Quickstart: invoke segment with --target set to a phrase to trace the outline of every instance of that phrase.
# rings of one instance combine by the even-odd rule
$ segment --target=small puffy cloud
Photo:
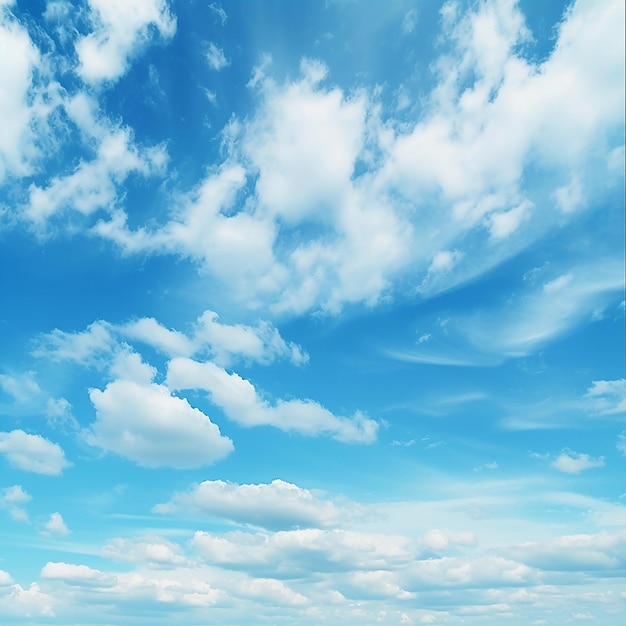
[[[104,359],[108,357],[115,344],[111,331],[111,325],[103,321],[95,321],[84,331],[72,333],[65,332],[58,329],[38,337],[37,346],[33,352],[34,356],[48,358],[54,361],[70,361],[81,365],[92,366],[102,363]]]
[[[213,363],[209,362],[201,363],[187,358],[177,358],[171,360],[168,366],[167,384],[172,390],[195,389],[203,389],[210,393],[211,400],[220,407],[230,419],[244,426],[270,425],[285,431],[294,431],[308,436],[329,435],[338,440],[348,442],[371,443],[377,439],[378,423],[358,411],[352,418],[337,416],[312,400],[280,400],[273,404],[261,398],[252,383],[235,373],[230,374]]]
[[[89,443],[114,452],[147,466],[197,467],[210,464],[232,452],[232,441],[221,435],[218,427],[202,412],[190,406],[186,400],[172,396],[166,387],[148,382],[137,382],[129,380],[116,380],[108,385],[104,391],[94,389],[90,390],[90,397],[96,409],[97,419],[87,437]]]
[[[524,203],[516,207],[505,212],[495,213],[491,214],[489,220],[489,228],[492,239],[503,239],[508,237],[518,229],[523,220],[527,218],[530,206],[530,203]]]
[[[207,61],[211,69],[218,71],[222,70],[229,65],[229,61],[225,57],[224,51],[211,41],[206,55]]]
[[[150,41],[154,27],[164,39],[172,38],[176,29],[176,21],[169,11],[167,0],[88,0],[91,21],[94,28],[93,32],[76,40],[75,47],[79,62],[78,73],[84,81],[91,83],[116,80],[126,72],[130,58],[134,55],[136,50]]]
[[[323,527],[350,516],[360,509],[354,505],[339,506],[330,500],[321,497],[313,492],[282,480],[277,479],[267,484],[235,484],[219,480],[203,482],[192,487],[189,491],[175,493],[170,502],[155,506],[154,511],[161,514],[184,513],[201,514],[229,520],[236,523],[249,524],[271,529],[280,529],[298,527]]]
[[[612,415],[626,412],[626,378],[614,380],[603,380],[593,381],[591,386],[586,393],[584,397],[588,401],[593,412],[602,415]]]
[[[65,523],[61,514],[57,512],[51,514],[49,519],[45,525],[45,530],[46,534],[61,536],[67,535],[69,532],[69,530]]]
[[[290,359],[296,366],[308,362],[308,355],[296,344],[292,342],[287,343],[281,336],[278,330],[270,322],[260,321],[256,327],[240,324],[230,325],[219,322],[217,313],[209,310],[204,312],[198,319],[196,323],[193,339],[195,346],[194,352],[200,352],[207,348],[217,364],[225,366],[231,363],[234,357],[252,360],[266,364],[280,357]]]
[[[171,356],[176,356],[189,355],[193,352],[193,348],[188,338],[180,332],[166,328],[153,318],[141,318],[118,327],[118,329],[121,335],[129,339],[136,340],[149,344]]]
[[[41,570],[41,578],[62,580],[72,584],[92,584],[104,587],[111,586],[114,582],[114,577],[103,572],[85,565],[78,565],[61,562],[48,562]]]
[[[30,501],[32,498],[28,493],[24,491],[21,485],[15,485],[10,487],[4,488],[0,494],[0,509],[6,509],[11,518],[15,521],[24,522],[28,522],[28,514],[22,505]]]
[[[106,386],[105,390],[91,389],[89,395],[96,410],[97,418],[85,436],[89,444],[123,456],[143,466],[154,467],[196,468],[209,465],[227,456],[233,449],[232,440],[221,435],[219,428],[200,410],[190,406],[187,400],[173,396],[165,386],[149,382],[137,382],[130,380],[117,379]]]
[[[32,435],[20,430],[14,430],[10,432],[0,432],[0,453],[4,454],[10,464],[14,467],[26,471],[48,475],[60,475],[63,469],[72,465],[65,458],[64,452],[59,445],[52,442],[39,435]]]
[[[619,435],[617,443],[617,448],[622,454],[626,456],[626,430]]]
[[[147,564],[154,567],[174,567],[186,564],[187,560],[183,555],[182,550],[179,546],[160,537],[148,537],[138,539],[116,538],[109,541],[102,549],[102,556],[115,561],[133,563]]]
[[[570,474],[577,474],[585,470],[594,468],[603,467],[605,464],[604,457],[593,458],[586,454],[581,454],[573,452],[569,450],[565,450],[552,461],[552,466],[562,472]]]

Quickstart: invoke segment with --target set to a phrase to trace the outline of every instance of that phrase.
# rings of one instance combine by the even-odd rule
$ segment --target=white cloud
[[[187,401],[172,395],[167,387],[144,380],[139,382],[117,379],[107,385],[104,391],[92,388],[88,394],[96,410],[97,418],[86,434],[88,444],[119,454],[145,467],[156,467],[195,468],[209,465],[227,456],[233,449],[232,440],[220,434],[220,429],[203,413],[198,409],[191,407]],[[154,372],[145,370],[149,377]]]
[[[75,47],[79,60],[78,73],[85,82],[92,83],[116,80],[126,72],[130,60],[140,48],[148,43],[152,36],[153,26],[165,40],[175,35],[176,21],[169,11],[167,0],[88,0],[91,21],[94,29],[92,33],[76,40]]]
[[[23,490],[22,485],[14,485],[14,486],[4,488],[0,494],[0,508],[6,509],[13,520],[21,522],[28,522],[28,512],[21,506],[33,499],[32,496]]]
[[[308,355],[297,345],[292,342],[287,343],[281,336],[278,330],[268,321],[259,321],[255,327],[242,324],[224,324],[218,321],[218,314],[213,311],[207,310],[197,319],[192,332],[187,336],[178,331],[168,329],[152,318],[142,318],[115,328],[125,338],[142,341],[159,349],[172,357],[208,353],[215,362],[223,366],[229,365],[236,359],[250,360],[266,364],[273,362],[277,358],[289,358],[296,366],[308,362]]]
[[[271,529],[278,529],[300,527],[324,527],[343,520],[347,521],[361,509],[350,502],[343,506],[306,489],[301,488],[294,484],[277,479],[267,484],[235,484],[219,480],[202,482],[186,492],[175,493],[170,502],[155,506],[154,511],[162,514],[183,513],[202,514],[214,517],[227,519],[236,523],[249,524]]]
[[[194,353],[202,352],[204,345],[208,347],[212,357],[218,365],[228,366],[235,356],[267,364],[279,357],[287,358],[297,365],[305,364],[308,360],[308,355],[297,345],[292,342],[287,343],[281,336],[279,332],[270,322],[260,321],[256,327],[241,324],[229,325],[218,322],[218,314],[212,311],[205,311],[197,320],[193,337],[193,341],[196,347]]]
[[[230,419],[244,426],[271,425],[287,432],[292,431],[311,436],[326,434],[338,440],[349,442],[372,443],[377,437],[378,423],[358,411],[353,417],[336,416],[313,400],[279,400],[273,404],[261,398],[252,383],[235,373],[230,374],[213,363],[209,362],[202,363],[186,358],[175,358],[169,362],[166,383],[172,390],[195,389],[203,389],[210,393],[211,400],[221,408]]]
[[[180,546],[160,537],[147,537],[136,539],[116,538],[109,541],[102,549],[102,557],[120,562],[137,563],[145,563],[155,567],[174,567],[186,564],[187,561]]]
[[[214,71],[219,71],[227,67],[230,63],[226,58],[223,50],[214,43],[210,42],[206,57],[209,65]]]
[[[81,161],[72,173],[55,177],[44,188],[32,183],[29,188],[29,198],[25,210],[26,217],[36,224],[41,225],[54,215],[64,210],[72,209],[84,215],[89,215],[100,209],[114,210],[117,199],[117,187],[132,173],[147,176],[161,170],[167,157],[162,147],[140,149],[133,144],[131,132],[123,128],[114,130],[102,139],[94,159],[90,161]]]
[[[12,466],[25,471],[48,475],[60,475],[63,469],[72,465],[65,458],[64,452],[59,445],[52,442],[39,435],[32,435],[20,430],[14,430],[10,432],[0,432],[0,453],[4,454]]]
[[[592,411],[597,414],[604,415],[612,415],[626,412],[626,379],[619,379],[617,380],[603,380],[593,381],[591,386],[586,393],[584,397],[588,402]]]
[[[83,332],[69,333],[56,329],[50,333],[38,337],[38,344],[33,353],[35,356],[49,358],[56,361],[69,361],[88,366],[96,365],[108,357],[115,344],[111,332],[111,325],[102,321],[95,321]]]
[[[569,450],[565,450],[553,460],[552,466],[562,472],[572,474],[577,474],[584,470],[601,467],[605,465],[604,457],[594,458],[586,454],[579,454]]]
[[[49,519],[45,525],[45,530],[47,534],[62,536],[66,535],[70,532],[68,528],[65,523],[61,514],[57,512],[51,514]]]

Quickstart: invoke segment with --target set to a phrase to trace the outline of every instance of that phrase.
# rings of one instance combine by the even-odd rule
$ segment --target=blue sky
[[[0,624],[149,625],[591,624],[620,626],[626,617],[626,384],[624,366],[624,5],[621,0],[558,2],[523,0],[353,2],[98,0],[0,1]]]

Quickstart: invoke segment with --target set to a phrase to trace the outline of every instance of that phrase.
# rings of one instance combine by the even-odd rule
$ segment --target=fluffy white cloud
[[[142,318],[115,328],[122,337],[147,343],[159,349],[172,357],[208,353],[217,364],[224,366],[230,365],[236,358],[268,364],[278,358],[286,358],[298,365],[308,362],[308,355],[297,345],[292,342],[286,342],[275,327],[267,321],[259,321],[255,327],[243,324],[225,324],[218,321],[218,314],[207,309],[197,320],[189,337],[178,331],[168,329],[152,318]]]
[[[121,183],[132,173],[148,176],[161,169],[166,159],[163,148],[140,149],[133,144],[130,130],[121,128],[113,131],[102,139],[94,159],[90,161],[82,161],[71,174],[56,176],[44,188],[33,184],[29,187],[29,198],[25,210],[26,216],[36,224],[42,224],[56,213],[70,208],[88,216],[99,209],[110,209],[115,206],[117,195],[117,186]]]
[[[89,395],[98,415],[86,436],[89,444],[121,455],[144,466],[151,467],[169,466],[179,468],[191,468],[209,465],[227,456],[233,449],[232,440],[221,435],[220,430],[203,412],[190,406],[186,400],[173,396],[165,386],[145,381],[141,382],[119,379],[107,385],[105,390],[91,389]]]
[[[0,508],[6,509],[13,520],[17,521],[26,522],[28,521],[28,514],[22,505],[31,500],[32,496],[23,490],[22,485],[16,485],[3,489],[0,495]]]
[[[626,412],[626,379],[619,379],[617,380],[603,380],[593,381],[591,386],[585,395],[585,399],[589,401],[591,410],[595,413],[602,415],[612,415]]]
[[[230,374],[213,363],[209,362],[202,363],[186,358],[175,358],[169,362],[166,383],[172,390],[193,389],[202,389],[208,391],[213,402],[222,408],[229,418],[244,426],[270,425],[285,431],[292,431],[311,436],[326,434],[340,441],[370,443],[376,440],[378,427],[378,423],[358,411],[352,418],[337,416],[312,400],[279,400],[273,405],[260,397],[252,383],[235,373]]]
[[[218,480],[206,481],[192,487],[189,491],[176,493],[169,502],[155,506],[154,511],[161,514],[184,513],[202,514],[225,519],[238,523],[255,525],[272,529],[303,527],[324,527],[359,513],[360,509],[351,503],[340,505],[315,493],[279,479],[267,484],[247,484],[239,485]]]
[[[116,561],[134,563],[145,563],[157,567],[173,567],[185,564],[187,561],[180,546],[160,537],[148,537],[139,539],[114,538],[102,548],[102,557]]]
[[[51,514],[49,519],[45,525],[45,529],[46,533],[53,535],[62,536],[66,535],[70,532],[68,528],[65,523],[61,514],[57,512]]]
[[[604,457],[594,458],[586,454],[581,454],[573,452],[569,450],[565,450],[556,457],[551,465],[562,472],[572,474],[577,474],[584,470],[602,467],[605,465]]]
[[[568,535],[557,537],[547,542],[531,542],[510,548],[504,551],[513,558],[524,562],[543,570],[554,571],[590,571],[603,570],[626,574],[626,531],[612,533],[606,532],[595,534]]]
[[[79,61],[78,73],[85,82],[92,83],[115,80],[126,72],[129,61],[138,49],[150,41],[154,27],[164,39],[172,38],[176,29],[176,21],[169,11],[167,0],[88,0],[90,11],[89,15],[94,29],[92,33],[77,40],[75,46]]]
[[[48,475],[60,475],[63,469],[72,465],[65,458],[64,452],[59,445],[52,442],[39,435],[32,435],[20,430],[14,430],[10,432],[0,432],[0,453],[4,454],[11,465],[21,470]]]
[[[6,5],[0,5],[0,41],[2,41],[2,52],[0,56],[0,82],[3,86],[0,102],[0,117],[3,121],[0,136],[0,184],[10,174],[22,175],[28,173],[30,169],[29,161],[35,154],[33,142],[34,137],[31,125],[35,112],[28,101],[33,85],[33,75],[40,63],[40,53],[31,40],[26,30],[11,15]]]

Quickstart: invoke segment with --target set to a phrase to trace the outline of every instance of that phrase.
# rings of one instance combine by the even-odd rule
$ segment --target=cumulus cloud
[[[79,61],[78,74],[87,83],[98,83],[102,81],[114,81],[126,72],[130,60],[139,48],[150,41],[154,29],[165,39],[172,38],[176,29],[176,21],[169,11],[167,0],[88,0],[89,15],[93,28],[91,33],[78,39],[74,45]]]
[[[89,396],[96,410],[97,418],[86,434],[86,439],[89,444],[120,455],[146,467],[157,467],[194,468],[209,465],[227,456],[233,449],[232,441],[221,434],[219,427],[198,409],[191,407],[186,400],[172,395],[167,387],[149,381],[153,371],[144,369],[148,379],[141,381],[117,379],[107,385],[104,390],[90,389]]]
[[[14,486],[4,488],[0,494],[0,508],[6,509],[13,520],[17,521],[28,522],[28,514],[23,507],[24,504],[32,500],[32,496],[23,490],[22,485],[14,485]]]
[[[612,415],[626,412],[626,379],[621,379],[613,380],[603,380],[593,381],[591,386],[584,396],[593,412],[600,415]]]
[[[138,539],[116,538],[109,541],[102,549],[102,556],[112,560],[122,562],[147,564],[154,567],[174,567],[186,564],[187,561],[180,546],[160,537],[147,537]]]
[[[72,464],[65,459],[64,453],[60,446],[39,435],[32,435],[20,430],[13,430],[12,432],[0,432],[0,453],[4,454],[8,462],[14,467],[25,471],[48,475],[60,475],[64,469]]]
[[[552,466],[562,472],[570,474],[577,474],[585,470],[601,467],[605,465],[604,457],[593,458],[587,454],[576,453],[569,450],[565,450],[552,461]]]
[[[189,491],[175,493],[170,502],[155,506],[154,511],[161,514],[184,513],[201,514],[229,520],[236,523],[249,524],[271,529],[278,529],[298,527],[324,527],[357,513],[360,509],[352,504],[340,505],[315,493],[279,479],[270,483],[250,484],[237,484],[225,482],[220,480],[206,481],[192,487]]]
[[[61,514],[57,512],[51,514],[49,519],[45,525],[45,532],[51,535],[62,536],[66,535],[70,532],[68,528],[65,523]]]
[[[270,425],[285,431],[292,431],[311,436],[326,434],[340,441],[364,443],[372,443],[377,437],[378,423],[358,411],[353,417],[336,416],[313,400],[279,400],[273,404],[261,398],[252,383],[235,373],[231,374],[211,362],[203,363],[185,358],[175,358],[169,362],[166,383],[172,390],[195,389],[202,389],[209,392],[212,402],[220,406],[229,418],[244,426]]]

